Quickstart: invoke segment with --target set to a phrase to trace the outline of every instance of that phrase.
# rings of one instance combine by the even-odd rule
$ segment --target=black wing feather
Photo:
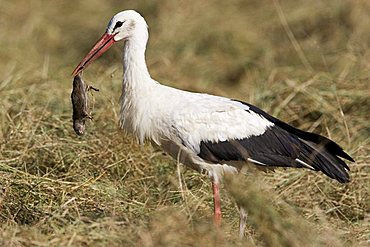
[[[262,135],[250,137],[238,140],[231,140],[219,142],[202,141],[200,145],[200,153],[198,154],[201,158],[210,162],[217,163],[223,161],[245,161],[248,159],[252,159],[267,166],[295,167],[299,168],[303,167],[308,168],[296,160],[298,159],[307,164],[317,171],[321,171],[328,176],[337,180],[342,183],[349,182],[348,167],[344,161],[337,157],[338,156],[354,161],[348,154],[346,154],[340,146],[327,138],[320,135],[300,130],[293,127],[273,117],[256,107],[247,103],[241,102],[249,107],[249,110],[259,114],[275,124],[275,125],[267,129]]]
[[[326,150],[332,154],[346,159],[350,161],[355,162],[355,160],[346,153],[344,151],[338,144],[323,136],[311,132],[307,132],[296,128],[272,116],[260,109],[255,106],[252,105],[244,102],[238,101],[239,102],[246,105],[253,111],[263,116],[267,119],[272,122],[276,125],[289,132],[294,134],[299,137],[305,140],[310,141],[319,145],[325,147]]]

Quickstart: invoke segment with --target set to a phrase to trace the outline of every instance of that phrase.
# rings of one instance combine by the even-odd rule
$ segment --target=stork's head
[[[100,39],[96,43],[90,51],[85,57],[77,66],[72,73],[73,76],[75,76],[81,72],[89,65],[111,47],[115,43],[121,40],[128,40],[132,39],[137,36],[146,44],[147,38],[148,38],[147,25],[143,17],[137,12],[133,10],[127,10],[119,13],[112,17],[108,24],[106,31]]]

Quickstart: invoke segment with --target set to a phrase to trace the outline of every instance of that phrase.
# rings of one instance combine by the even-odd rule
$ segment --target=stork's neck
[[[139,33],[135,36],[129,38],[125,43],[123,55],[124,76],[123,81],[123,94],[130,92],[137,92],[138,87],[145,86],[144,84],[150,83],[152,81],[146,64],[145,57],[145,53],[147,41],[147,31],[145,32]]]
[[[151,79],[145,60],[145,50],[148,37],[146,27],[145,28],[145,32],[137,32],[137,35],[129,38],[125,43],[123,56],[124,70],[124,75],[122,87],[120,119],[120,125],[129,132],[134,133],[138,138],[142,142],[147,135],[149,121],[144,121],[145,119],[151,117],[146,114],[151,105],[150,100],[153,97],[149,97],[153,92],[153,88],[157,83]]]

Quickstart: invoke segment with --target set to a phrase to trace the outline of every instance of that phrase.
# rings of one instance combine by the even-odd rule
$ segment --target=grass
[[[68,1],[22,0],[10,1],[0,0],[0,105],[0,246],[280,246],[367,246],[370,240],[370,177],[369,114],[370,36],[368,30],[370,4],[366,1],[240,1],[151,1]],[[209,179],[181,166],[181,178],[177,176],[177,163],[149,144],[139,147],[133,137],[118,129],[118,102],[122,72],[120,60],[122,45],[116,45],[86,71],[85,78],[101,90],[94,94],[94,120],[89,122],[86,135],[79,138],[72,130],[70,96],[72,79],[69,73],[104,31],[109,19],[115,12],[131,8],[138,9],[146,18],[151,29],[147,60],[152,76],[163,83],[188,90],[212,93],[250,102],[297,127],[325,135],[340,143],[357,162],[351,165],[351,183],[342,185],[322,175],[305,170],[281,169],[268,173],[251,171],[245,176],[227,179],[222,194],[224,219],[222,228],[218,230],[212,226],[212,199]],[[249,216],[246,238],[240,241],[237,234],[238,216],[235,199],[247,207]],[[180,192],[179,180],[184,188]]]

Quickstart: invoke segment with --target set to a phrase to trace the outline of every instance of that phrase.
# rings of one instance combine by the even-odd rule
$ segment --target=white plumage
[[[341,182],[347,182],[349,177],[347,172],[349,168],[338,156],[353,161],[337,144],[322,136],[299,130],[269,115],[256,107],[249,104],[222,97],[185,91],[162,85],[150,77],[145,60],[145,52],[147,41],[149,36],[146,22],[142,16],[135,11],[129,10],[118,13],[111,19],[105,33],[75,69],[73,75],[78,74],[116,42],[120,40],[125,40],[123,59],[124,72],[120,102],[121,106],[120,115],[120,126],[127,131],[134,134],[140,143],[147,139],[162,147],[167,152],[184,164],[200,172],[206,172],[212,179],[214,194],[216,224],[220,224],[221,215],[218,185],[224,172],[235,173],[240,169],[240,163],[251,162],[257,165],[272,166],[302,167],[323,172],[327,175]],[[240,232],[244,233],[245,217],[244,209],[240,209],[241,217]]]
[[[226,141],[232,139],[243,139],[252,136],[258,136],[264,133],[268,127],[274,126],[273,124],[262,116],[256,113],[248,111],[249,107],[239,102],[230,100],[230,99],[202,94],[196,94],[185,92],[183,95],[184,102],[181,102],[178,107],[185,106],[181,109],[175,110],[172,116],[173,125],[186,146],[196,153],[200,152],[199,145],[201,141],[208,141],[215,142]]]
[[[147,25],[144,19],[135,12],[126,11],[113,17],[107,29],[110,34],[117,20],[124,18],[129,20],[129,17],[122,17],[126,14],[134,16],[137,21],[133,25],[138,31],[131,34],[130,38],[126,40],[124,47],[124,55],[123,59],[124,77],[122,86],[120,124],[122,128],[135,135],[142,144],[146,138],[163,147],[163,149],[177,159],[179,150],[182,150],[183,162],[191,162],[191,167],[204,173],[204,169],[211,176],[219,179],[224,171],[218,166],[211,166],[198,157],[201,141],[209,141],[213,142],[224,141],[231,139],[241,139],[252,136],[257,136],[263,134],[267,128],[274,124],[256,113],[247,111],[249,107],[239,102],[222,97],[185,91],[162,85],[150,77],[145,61],[145,49],[148,37]],[[222,167],[235,172],[235,168]]]

